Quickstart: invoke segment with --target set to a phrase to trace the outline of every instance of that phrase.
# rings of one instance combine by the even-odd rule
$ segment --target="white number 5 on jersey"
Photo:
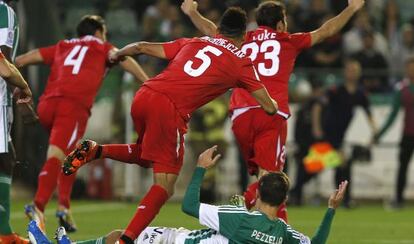
[[[211,53],[216,56],[220,56],[223,52],[212,46],[207,46],[202,49],[198,51],[195,57],[201,60],[202,64],[198,67],[197,68],[193,68],[193,66],[194,62],[190,60],[185,63],[184,69],[185,73],[193,77],[197,77],[202,75],[208,68],[211,64],[211,58],[205,53]]]
[[[78,74],[88,48],[87,46],[76,45],[70,52],[66,58],[64,62],[64,66],[73,66],[72,73],[73,74]]]

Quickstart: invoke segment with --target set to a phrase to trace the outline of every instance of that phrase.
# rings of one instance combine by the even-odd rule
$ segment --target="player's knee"
[[[63,161],[64,160],[66,156],[63,150],[58,147],[54,145],[50,145],[47,152],[47,158],[56,158],[61,161]]]

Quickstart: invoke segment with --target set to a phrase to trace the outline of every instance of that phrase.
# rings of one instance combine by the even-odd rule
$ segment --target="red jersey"
[[[107,67],[108,53],[114,46],[97,38],[92,36],[83,36],[85,37],[59,41],[56,45],[38,49],[43,59],[45,64],[49,65],[51,69],[46,87],[41,99],[53,97],[63,97],[72,99],[88,109],[90,109],[93,103],[98,90],[102,83]]]
[[[219,35],[215,37],[207,37],[188,39],[185,38],[170,42],[164,44],[164,50],[167,58],[171,60],[167,68],[160,74],[144,83],[144,85],[150,88],[166,95],[174,104],[179,113],[187,120],[193,111],[229,90],[236,87],[245,88],[247,94],[263,87],[251,61],[243,52],[228,40]]]
[[[310,33],[299,33],[293,34],[277,32],[271,28],[260,26],[256,30],[247,33],[242,49],[252,60],[261,80],[267,89],[271,97],[277,101],[279,108],[279,114],[287,118],[290,113],[288,103],[288,84],[290,75],[294,67],[295,61],[297,56],[302,50],[311,46],[311,38]],[[230,105],[231,110],[241,108],[257,106],[258,104],[252,96],[243,90],[239,89],[235,89],[232,95]]]

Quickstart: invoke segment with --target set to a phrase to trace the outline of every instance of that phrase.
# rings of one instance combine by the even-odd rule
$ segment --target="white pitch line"
[[[129,205],[125,204],[119,203],[111,203],[109,204],[104,203],[100,204],[91,204],[74,207],[71,208],[72,212],[77,213],[75,214],[82,213],[99,212],[104,211],[125,208]],[[23,209],[22,210],[22,211],[15,212],[11,212],[11,219],[21,219],[26,218],[26,216]],[[54,216],[56,211],[57,210],[51,209],[49,209],[45,211],[45,215],[48,216]]]

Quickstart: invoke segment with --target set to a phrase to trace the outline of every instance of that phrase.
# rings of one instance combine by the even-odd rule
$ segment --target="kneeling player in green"
[[[208,229],[191,231],[183,228],[153,227],[147,227],[133,243],[138,244],[193,244],[202,243],[206,244],[251,243],[267,243],[272,244],[295,243],[301,244],[312,243],[322,244],[326,242],[335,211],[342,200],[348,182],[343,182],[335,192],[329,198],[329,207],[318,230],[312,239],[294,230],[282,220],[276,217],[276,210],[280,204],[286,201],[289,184],[288,177],[283,173],[270,173],[262,177],[259,182],[258,199],[256,203],[257,211],[248,212],[246,208],[230,205],[216,206],[200,203],[199,198],[200,188],[206,169],[213,166],[219,159],[220,155],[213,156],[218,147],[214,146],[201,154],[195,171],[184,198],[182,208],[184,212],[199,219],[201,224],[210,228]],[[44,244],[51,243],[37,227],[34,221],[29,226],[29,236],[33,243]],[[123,231],[113,231],[106,236],[94,240],[75,242],[79,244],[103,244],[112,242],[120,237]],[[74,243],[69,240],[64,230],[60,228],[57,233],[57,240],[59,244],[67,244]]]

